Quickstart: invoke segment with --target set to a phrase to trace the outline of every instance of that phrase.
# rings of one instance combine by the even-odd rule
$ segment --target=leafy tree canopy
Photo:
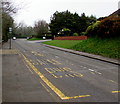
[[[49,25],[50,27],[50,29],[53,35],[58,35],[58,34],[61,30],[65,28],[70,29],[70,31],[71,31],[69,35],[73,35],[73,33],[80,33],[84,31],[85,31],[88,26],[96,21],[96,18],[93,16],[88,17],[84,14],[86,13],[81,14],[81,16],[80,16],[76,13],[71,13],[67,10],[68,11],[60,12],[56,11],[51,18],[51,21]]]

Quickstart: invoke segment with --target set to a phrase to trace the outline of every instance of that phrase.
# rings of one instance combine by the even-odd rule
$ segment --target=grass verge
[[[59,47],[63,48],[67,48],[70,49],[81,41],[78,40],[54,40],[50,41],[47,41],[42,43],[46,44]]]
[[[77,51],[88,52],[86,53],[91,53],[95,54],[100,55],[111,58],[116,58],[116,59],[120,58],[119,50],[120,48],[120,38],[107,39],[93,38],[89,38],[86,40],[56,40],[44,42],[42,43],[46,44],[59,47],[64,48],[72,49]]]
[[[36,40],[44,40],[40,38],[31,38],[27,40],[33,41]]]

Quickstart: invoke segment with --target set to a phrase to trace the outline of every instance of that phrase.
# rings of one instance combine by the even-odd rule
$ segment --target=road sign
[[[12,27],[9,27],[9,31],[10,37],[10,45],[9,49],[11,49],[11,39],[12,31]]]

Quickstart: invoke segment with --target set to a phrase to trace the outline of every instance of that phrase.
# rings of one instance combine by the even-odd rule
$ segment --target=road
[[[23,39],[12,40],[12,49],[10,50],[4,48],[3,57],[3,102],[118,102],[118,95],[120,91],[118,89],[118,65],[113,64],[93,59],[78,55],[73,54],[58,50],[47,47],[38,42],[30,42]]]

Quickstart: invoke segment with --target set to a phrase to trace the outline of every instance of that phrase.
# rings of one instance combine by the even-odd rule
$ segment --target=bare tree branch
[[[17,12],[19,8],[14,6],[13,2],[12,2],[9,0],[6,0],[2,1],[2,8],[0,6],[0,10],[1,8],[3,13],[6,13],[11,15],[12,14],[18,13]]]

